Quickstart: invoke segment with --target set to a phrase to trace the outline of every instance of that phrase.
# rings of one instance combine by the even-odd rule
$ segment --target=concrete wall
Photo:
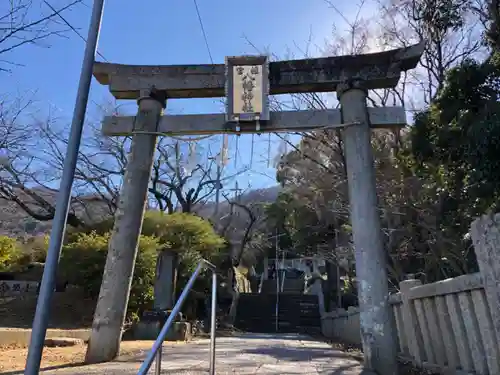
[[[361,346],[360,324],[359,311],[357,307],[349,307],[348,310],[341,309],[321,315],[321,325],[322,333],[325,337],[338,339],[343,343]]]
[[[31,329],[5,328],[0,328],[0,347],[13,345],[22,347],[26,347],[29,345],[31,334]],[[46,334],[46,338],[74,338],[81,339],[85,341],[89,340],[91,329],[76,329],[72,330],[54,329],[48,329]]]
[[[475,274],[470,274],[434,283],[422,285],[418,280],[407,280],[400,283],[400,292],[389,297],[397,330],[400,356],[410,360],[416,365],[441,373],[452,374],[499,375],[500,373],[500,214],[483,216],[472,222],[470,234],[473,241],[480,272]],[[322,330],[325,337],[335,338],[348,343],[361,345],[359,315],[357,308],[347,311],[339,311],[322,316]]]

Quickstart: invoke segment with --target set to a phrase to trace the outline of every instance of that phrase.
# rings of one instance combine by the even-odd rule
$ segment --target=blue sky
[[[329,38],[334,24],[341,30],[343,22],[324,0],[197,0],[214,63],[224,63],[224,56],[258,53],[247,41],[258,48],[269,51],[283,58],[293,56],[301,59],[311,34],[313,43],[309,50],[311,56],[321,56],[321,49]],[[108,0],[105,6],[99,46],[99,50],[108,61],[126,64],[189,64],[210,63],[209,53],[205,44],[193,0],[149,0],[140,2],[127,0]],[[36,106],[40,113],[45,113],[49,107],[57,108],[69,124],[73,109],[85,43],[75,33],[69,33],[67,38],[51,38],[50,48],[23,47],[8,55],[8,59],[25,66],[14,68],[11,73],[1,73],[0,86],[3,92],[19,94],[35,91]],[[254,189],[275,184],[273,168],[267,168],[267,136],[254,143],[253,173],[240,178],[240,187],[246,187],[250,183]],[[168,107],[169,113],[206,113],[222,111],[220,102],[213,99],[170,100]],[[80,5],[64,13],[65,18],[86,37],[91,8],[91,0],[86,0],[86,5]],[[88,118],[99,116],[96,105],[110,101],[111,97],[106,88],[93,81],[88,111]],[[239,141],[239,166],[250,163],[251,136],[242,136]],[[354,18],[357,10],[356,1],[336,0],[335,5],[349,19]],[[271,155],[276,153],[279,141],[273,140]],[[64,0],[49,0],[53,7],[62,4]],[[234,150],[234,136],[230,140]]]

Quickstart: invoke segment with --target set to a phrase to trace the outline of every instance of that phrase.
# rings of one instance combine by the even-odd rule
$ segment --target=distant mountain
[[[261,205],[274,202],[277,198],[281,188],[280,186],[275,186],[268,188],[251,190],[243,194],[236,199],[241,204],[248,206],[259,204]],[[201,216],[209,218],[212,217],[215,209],[215,202],[208,202],[199,208],[195,208],[195,212]],[[222,213],[221,217],[230,212],[230,203],[224,198],[222,196],[219,205],[219,213]]]
[[[18,237],[37,235],[46,233],[50,231],[53,221],[37,220],[32,217],[15,202],[0,198],[0,235],[8,235]],[[70,212],[85,222],[92,221],[101,220],[109,215],[109,208],[102,200],[95,196],[83,196],[73,201],[70,208]],[[57,190],[43,188],[31,190],[34,194],[31,196],[18,190],[16,194],[20,201],[30,210],[43,216],[48,215],[50,210],[54,207],[57,197]],[[49,203],[47,209],[41,209],[43,202]],[[35,203],[37,198],[41,200],[42,204]]]
[[[225,233],[225,238],[236,244],[243,240],[244,234],[250,223],[250,218],[246,210],[236,205],[232,206],[225,198],[221,198],[225,200],[219,204],[218,217],[214,217],[215,203],[213,202],[206,203],[201,207],[193,211],[199,215],[211,220],[221,233],[223,227],[228,229]],[[279,194],[281,187],[276,186],[268,188],[252,190],[232,199],[251,210],[255,216],[257,220],[253,225],[252,229],[265,229],[265,224],[263,212],[264,205],[274,202]]]
[[[35,220],[15,203],[11,201],[0,199],[0,235],[6,235],[18,237],[30,236],[40,234],[48,233],[51,228],[52,222]],[[96,200],[96,197],[90,196],[81,198],[79,202],[75,202],[72,206],[72,211],[85,220],[97,220],[104,217],[109,214],[108,207],[101,201]],[[280,190],[279,186],[262,189],[250,190],[239,197],[239,202],[255,210],[264,204],[274,202]],[[203,205],[194,209],[196,213],[203,217],[214,220],[213,215],[215,206],[215,202],[208,202]],[[241,208],[234,207],[234,211],[239,218],[233,220],[243,231],[246,227],[246,215]],[[45,189],[43,190],[37,190],[37,193],[53,205],[56,200],[57,191],[53,190]],[[226,220],[230,210],[230,205],[222,196],[219,208],[219,219]],[[23,202],[30,202],[28,198],[24,195]],[[32,204],[27,204],[31,209],[36,207]]]

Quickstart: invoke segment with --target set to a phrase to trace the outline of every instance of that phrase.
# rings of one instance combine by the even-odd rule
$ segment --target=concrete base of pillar
[[[145,311],[140,321],[133,326],[129,333],[128,338],[135,340],[155,340],[158,336],[169,315],[169,311]],[[180,321],[174,321],[168,332],[165,341],[181,341],[190,339],[192,331],[190,323],[182,321],[182,315],[179,315],[176,320]]]
[[[159,322],[148,321],[137,323],[132,329],[132,339],[137,340],[156,340],[161,330],[161,326]],[[191,337],[191,324],[188,322],[174,322],[168,332],[165,341],[188,341]]]

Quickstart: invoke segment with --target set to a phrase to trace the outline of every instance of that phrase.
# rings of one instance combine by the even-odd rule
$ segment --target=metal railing
[[[206,268],[212,271],[211,319],[210,342],[209,375],[215,375],[215,341],[216,319],[217,291],[217,276],[215,270],[215,266],[209,262],[203,259],[198,265],[186,285],[159,334],[151,349],[139,370],[138,375],[146,375],[151,367],[156,358],[155,374],[159,375],[161,371],[162,346],[168,332],[174,320],[179,313],[183,304],[201,271]]]

